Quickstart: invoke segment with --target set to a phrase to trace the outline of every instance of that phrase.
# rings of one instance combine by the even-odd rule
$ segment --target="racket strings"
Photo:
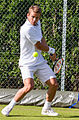
[[[59,72],[62,66],[62,59],[59,59],[54,67],[54,72],[57,73]]]

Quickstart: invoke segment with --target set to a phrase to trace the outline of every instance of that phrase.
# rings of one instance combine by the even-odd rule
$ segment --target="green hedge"
[[[6,88],[10,87],[8,88],[14,88],[18,87],[18,88],[22,86],[22,80],[20,72],[18,65],[19,57],[19,46],[20,38],[19,34],[20,30],[20,26],[24,23],[26,19],[26,15],[28,11],[28,9],[31,5],[32,4],[34,3],[34,0],[29,1],[29,0],[25,1],[27,0],[19,0],[13,1],[15,0],[7,1],[5,0],[0,2],[1,19],[0,24],[0,34],[1,38],[0,43],[0,67],[1,65],[0,70],[0,85],[1,89],[2,87]]]
[[[74,1],[70,0],[68,0],[68,5],[67,9],[68,7],[67,16],[67,32],[66,36],[67,34],[66,40],[67,38],[66,45],[66,84],[64,85],[68,86],[67,85],[69,86],[65,88],[67,89],[66,90],[72,89],[70,90],[78,91],[79,85],[78,86],[79,82],[79,43],[78,39],[79,41],[78,26],[78,11],[79,1],[75,0]]]
[[[43,34],[49,46],[54,47],[56,50],[57,57],[61,56],[62,52],[62,29],[63,23],[63,0],[30,0],[32,1],[26,0],[19,0],[13,1],[15,0],[8,1],[6,2],[5,0],[0,2],[0,12],[1,10],[0,16],[1,20],[0,21],[0,45],[0,69],[0,87],[8,88],[19,88],[23,86],[20,71],[18,67],[19,55],[19,34],[20,26],[24,23],[26,19],[26,15],[28,11],[29,6],[32,4],[39,4],[42,10],[42,14],[41,18],[42,28]],[[78,33],[78,4],[79,2],[77,0],[71,1],[73,0],[68,0],[67,11],[67,33],[66,52],[66,81],[65,85],[66,85],[65,89],[68,90],[75,90],[78,89],[74,87],[73,89],[72,89],[71,85],[71,83],[73,87],[76,79],[79,79],[78,76],[79,76],[78,71],[78,65],[79,67],[78,60],[78,53],[79,55],[78,42],[79,38]],[[42,53],[46,60],[48,60],[48,64],[52,67],[53,65],[54,64],[50,61],[49,56],[47,53],[44,52]],[[38,89],[43,88],[44,88],[35,76],[35,89],[38,88]],[[57,75],[57,79],[59,83],[59,88],[60,90],[61,74],[60,76],[61,72]],[[48,86],[44,87],[47,88],[47,87]]]

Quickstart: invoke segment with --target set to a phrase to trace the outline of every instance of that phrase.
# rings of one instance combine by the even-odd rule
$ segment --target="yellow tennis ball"
[[[33,55],[33,57],[38,57],[38,52],[34,52]]]

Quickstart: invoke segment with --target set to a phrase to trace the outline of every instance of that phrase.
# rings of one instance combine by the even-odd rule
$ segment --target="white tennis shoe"
[[[9,116],[10,111],[12,110],[12,106],[8,105],[3,109],[2,109],[1,113],[6,116]]]
[[[55,110],[51,109],[51,107],[48,109],[44,109],[43,107],[41,114],[43,115],[54,116],[58,116],[59,114],[53,111]]]

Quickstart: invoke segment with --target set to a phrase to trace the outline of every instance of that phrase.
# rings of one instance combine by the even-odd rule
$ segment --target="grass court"
[[[1,114],[1,110],[6,106],[4,105],[0,105],[0,120],[79,120],[79,109],[71,108],[72,109],[66,108],[62,108],[54,107],[54,111],[58,112],[60,115],[56,117],[48,116],[41,115],[41,113],[42,107],[33,106],[29,106],[17,105],[14,107],[9,116],[9,117],[4,116]]]

